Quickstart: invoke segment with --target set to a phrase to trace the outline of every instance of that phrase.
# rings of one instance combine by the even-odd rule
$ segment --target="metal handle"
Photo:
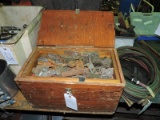
[[[65,88],[66,92],[72,93],[70,92],[72,92],[71,88]]]

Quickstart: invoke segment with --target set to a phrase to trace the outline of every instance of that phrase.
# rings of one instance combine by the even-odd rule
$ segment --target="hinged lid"
[[[76,13],[75,11],[71,10],[46,10],[44,11],[43,11],[40,29],[38,37],[38,44],[36,45],[47,45],[65,46],[63,45],[72,46],[85,46],[106,47],[114,47],[114,40],[115,36],[114,31],[114,19],[113,14],[112,12],[100,11],[80,11],[80,13]]]

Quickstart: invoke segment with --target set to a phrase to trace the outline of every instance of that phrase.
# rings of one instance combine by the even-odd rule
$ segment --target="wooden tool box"
[[[115,111],[119,102],[125,83],[121,68],[117,54],[117,52],[114,48],[114,36],[115,38],[114,29],[114,20],[112,12],[96,11],[81,11],[79,12],[67,10],[46,10],[43,11],[40,29],[39,32],[37,46],[33,52],[32,52],[17,76],[15,80],[19,87],[21,91],[28,101],[36,108],[42,108],[53,109],[58,112],[71,113],[76,113],[99,114],[113,114]],[[38,57],[42,54],[54,53],[59,54],[64,54],[64,50],[68,50],[80,52],[97,51],[102,56],[108,57],[112,59],[114,70],[114,79],[109,79],[87,78],[82,82],[79,78],[63,77],[44,77],[32,76],[32,68],[34,67]],[[76,98],[77,102],[78,110],[73,110],[67,107],[65,101],[64,96],[64,92],[65,94],[68,89],[72,95]]]

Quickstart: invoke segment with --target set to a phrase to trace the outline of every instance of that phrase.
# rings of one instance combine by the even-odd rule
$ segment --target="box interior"
[[[58,81],[65,82],[70,81],[75,83],[80,82],[79,79],[80,78],[63,77],[58,76],[54,77],[49,77],[33,76],[32,70],[37,64],[37,59],[42,55],[51,54],[53,53],[59,55],[63,55],[65,50],[69,50],[71,51],[83,53],[88,52],[98,52],[100,57],[104,57],[111,58],[112,62],[112,66],[110,66],[114,68],[114,71],[113,78],[105,79],[107,78],[85,78],[84,84],[85,83],[117,83],[121,83],[119,72],[117,65],[117,63],[115,59],[115,56],[114,49],[110,48],[103,48],[99,49],[95,48],[54,48],[48,47],[50,48],[44,47],[40,47],[36,49],[30,57],[30,58],[32,58],[27,61],[22,73],[22,76],[25,77],[34,77],[34,79],[43,79],[45,81],[50,81],[48,80],[55,81],[53,80]]]

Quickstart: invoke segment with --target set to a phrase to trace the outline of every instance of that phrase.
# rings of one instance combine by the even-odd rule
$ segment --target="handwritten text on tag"
[[[65,103],[66,101],[66,106],[74,110],[78,110],[77,104],[77,100],[76,99],[72,94],[64,93]]]

